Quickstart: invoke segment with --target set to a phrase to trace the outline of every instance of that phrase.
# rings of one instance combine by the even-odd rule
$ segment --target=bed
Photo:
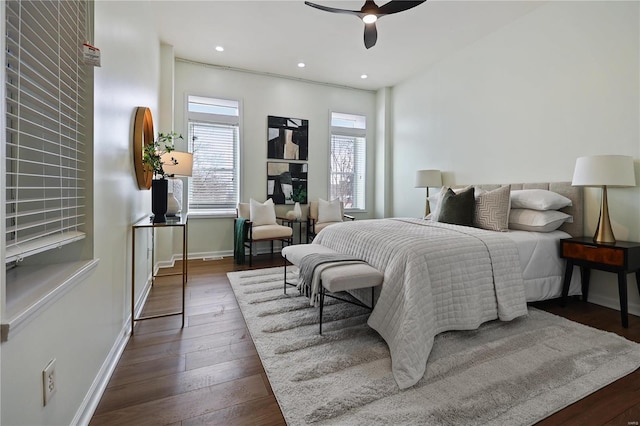
[[[527,314],[526,302],[560,296],[564,263],[558,258],[560,238],[582,235],[582,190],[566,183],[512,184],[510,189],[544,189],[563,195],[571,200],[572,205],[561,209],[573,217],[573,222],[564,224],[556,231],[544,234],[524,231],[499,232],[414,218],[396,218],[365,220],[333,225],[320,232],[314,241],[340,252],[360,257],[384,274],[384,282],[376,296],[377,302],[367,323],[386,340],[390,350],[394,377],[400,389],[411,387],[423,376],[435,336],[444,331],[477,329],[482,323],[496,319],[509,321]],[[569,294],[580,294],[579,283],[573,282]],[[502,185],[476,185],[485,190],[497,189]]]

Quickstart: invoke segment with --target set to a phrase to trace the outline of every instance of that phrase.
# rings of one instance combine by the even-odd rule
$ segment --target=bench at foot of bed
[[[330,267],[324,268],[320,271],[319,302],[319,333],[322,334],[322,324],[324,297],[330,297],[373,310],[374,288],[383,283],[383,274],[364,261],[360,263],[343,263],[339,262],[329,263]],[[290,245],[282,249],[282,255],[285,259],[284,282],[284,293],[286,294],[287,286],[296,284],[287,282],[286,275],[287,263],[290,262],[299,268],[302,258],[310,254],[337,254],[339,253],[327,247],[317,244]],[[368,306],[356,300],[349,300],[335,295],[334,293],[371,287],[371,297],[372,305]]]

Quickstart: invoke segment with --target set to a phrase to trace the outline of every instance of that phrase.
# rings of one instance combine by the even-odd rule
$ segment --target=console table
[[[184,327],[185,313],[185,295],[186,283],[188,278],[187,263],[187,255],[188,215],[183,216],[167,217],[166,222],[158,223],[153,223],[151,219],[146,218],[132,225],[132,273],[131,296],[131,334],[134,333],[135,322],[145,320],[170,316],[182,315],[182,327]],[[136,230],[144,228],[151,229],[152,241],[151,245],[152,287],[156,277],[163,276],[178,275],[182,275],[182,309],[178,311],[161,314],[135,318],[135,287],[136,247]],[[154,274],[153,270],[155,263],[155,235],[156,229],[168,228],[173,229],[178,228],[182,228],[182,268],[181,272],[158,275]]]

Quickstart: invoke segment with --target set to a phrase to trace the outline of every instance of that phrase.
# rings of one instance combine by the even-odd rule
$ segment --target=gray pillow
[[[440,222],[465,226],[473,226],[473,221],[475,208],[474,187],[470,187],[456,194],[454,191],[449,188],[442,198],[438,220]]]

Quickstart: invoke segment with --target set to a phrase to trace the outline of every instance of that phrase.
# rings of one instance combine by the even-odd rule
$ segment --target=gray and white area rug
[[[447,332],[437,336],[424,377],[413,387],[401,392],[392,377],[389,351],[383,339],[366,324],[369,312],[354,305],[330,299],[325,304],[322,336],[318,334],[318,308],[309,306],[309,300],[292,287],[283,295],[283,267],[232,273],[228,276],[273,389],[288,424],[357,425],[531,425],[640,367],[640,345],[613,334],[593,329],[551,314],[530,308],[528,317],[505,323],[497,321],[485,324],[479,330]],[[287,268],[294,280],[297,269]]]

